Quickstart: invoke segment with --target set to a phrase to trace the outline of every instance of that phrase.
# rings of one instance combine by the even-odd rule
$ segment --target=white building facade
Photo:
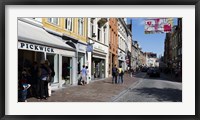
[[[88,44],[94,49],[91,51],[87,51],[87,61],[89,72],[89,77],[88,82],[91,82],[89,81],[94,80],[106,78],[108,77],[108,60],[109,54],[108,56],[109,51],[108,47],[109,39],[109,18],[88,18]]]
[[[126,29],[126,24],[123,18],[118,18],[118,46],[119,44],[118,49],[118,61],[119,65],[118,63],[119,66],[117,67],[122,66],[122,69],[125,70],[127,68],[126,59],[125,60],[126,56],[127,47],[126,44],[128,43],[126,43],[128,39]]]

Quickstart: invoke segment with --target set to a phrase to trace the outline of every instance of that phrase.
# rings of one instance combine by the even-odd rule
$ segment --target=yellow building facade
[[[87,46],[87,42],[88,22],[87,18],[66,18],[62,17],[64,18],[42,18],[42,20],[43,28],[50,33],[51,33],[57,36],[62,42],[63,40],[63,44],[67,44],[74,48],[76,54],[74,58],[72,58],[68,56],[62,56],[62,79],[66,81],[66,80],[70,79],[70,82],[66,82],[66,83],[71,84],[77,84],[78,80],[80,76],[80,72],[82,68],[82,66],[87,64],[87,54],[86,50]],[[72,72],[72,71],[76,71],[77,72]],[[71,61],[75,61],[74,63]],[[74,80],[76,81],[71,81]]]
[[[43,18],[42,21],[42,23],[44,27],[52,30],[56,32],[62,33],[69,36],[73,37],[73,38],[81,41],[82,42],[86,42],[87,40],[87,18]]]

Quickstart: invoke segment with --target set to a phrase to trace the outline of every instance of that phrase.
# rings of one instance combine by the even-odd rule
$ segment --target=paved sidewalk
[[[112,78],[107,78],[104,80],[93,81],[88,84],[84,86],[67,86],[66,88],[62,88],[52,91],[52,93],[51,97],[48,98],[48,100],[39,100],[33,97],[26,100],[29,102],[110,102],[116,97],[123,91],[127,89],[132,85],[134,84],[136,80],[134,77],[130,77],[130,75],[125,74],[124,77],[124,83],[122,84],[112,84]]]

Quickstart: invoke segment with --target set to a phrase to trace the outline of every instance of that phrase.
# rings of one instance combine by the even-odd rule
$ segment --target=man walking
[[[112,83],[115,84],[113,83],[117,84],[117,73],[118,71],[115,64],[114,67],[112,69]]]

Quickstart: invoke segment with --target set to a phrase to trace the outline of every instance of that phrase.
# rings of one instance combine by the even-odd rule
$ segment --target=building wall
[[[118,46],[119,44],[118,48],[119,47],[118,51],[118,55],[119,65],[121,65],[124,71],[125,70],[126,70],[127,67],[125,58],[126,56],[127,47],[126,46],[127,42],[126,44],[128,37],[127,38],[126,28],[126,24],[123,18],[118,18],[118,44],[119,42]]]
[[[109,41],[110,39],[109,44],[109,75],[113,74],[112,73],[112,66],[116,64],[118,67],[118,29],[117,18],[110,18],[109,21]]]
[[[83,35],[78,34],[78,19],[80,18],[72,18],[72,31],[66,29],[65,26],[66,22],[65,21],[66,18],[58,18],[58,24],[55,24],[48,22],[48,18],[42,18],[42,22],[44,27],[52,30],[57,32],[65,34],[74,38],[81,41],[82,42],[86,42],[87,40],[87,30],[88,32],[87,27],[88,29],[87,24],[87,18],[83,18]]]
[[[94,66],[92,64],[92,59],[96,57],[101,58],[104,60],[105,60],[105,74],[104,76],[105,78],[108,77],[108,65],[109,61],[108,60],[109,52],[108,48],[109,34],[109,18],[88,18],[88,42],[89,40],[92,44],[93,42],[93,54],[90,53],[92,52],[88,52],[88,57],[89,71],[89,75],[93,77],[91,78],[94,79],[94,73],[93,75],[94,70]]]
[[[87,29],[87,18],[42,18],[42,23],[44,27],[45,30],[50,31],[50,32],[59,36],[61,40],[63,40],[67,41],[69,36],[69,39],[78,41],[77,43],[73,42],[72,44],[75,46],[76,52],[76,57],[71,59],[73,60],[72,61],[73,71],[77,71],[75,72],[73,72],[73,79],[72,84],[76,86],[78,81],[77,81],[80,76],[80,70],[81,70],[83,65],[86,65],[86,46],[88,30]],[[63,36],[67,36],[67,38],[66,39],[62,39]],[[59,57],[62,58],[62,56]]]
[[[177,50],[178,50],[177,54],[178,52],[177,57],[178,55],[177,63],[177,67],[181,69],[182,69],[182,18],[178,18],[178,45]]]

